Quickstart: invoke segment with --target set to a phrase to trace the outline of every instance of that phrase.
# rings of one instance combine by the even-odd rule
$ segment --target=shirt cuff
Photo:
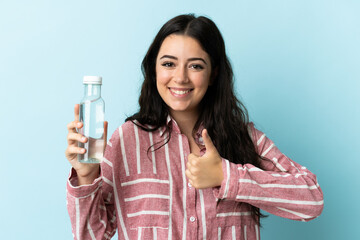
[[[93,182],[92,184],[89,184],[78,186],[78,179],[76,171],[72,168],[70,172],[69,177],[67,183],[67,192],[72,196],[78,198],[82,198],[90,196],[99,189],[99,188],[102,184],[102,174],[100,174],[100,177],[96,178]]]
[[[232,163],[226,159],[222,158],[222,164],[223,174],[224,178],[220,186],[218,187],[213,188],[213,193],[216,199],[224,199],[235,200],[238,192],[238,188],[239,184],[238,183],[239,175],[236,164]]]

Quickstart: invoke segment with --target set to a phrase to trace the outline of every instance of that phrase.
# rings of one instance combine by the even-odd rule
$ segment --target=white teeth
[[[184,91],[178,90],[172,90],[174,89],[170,90],[176,94],[180,94],[179,95],[185,94],[191,91],[189,90]]]

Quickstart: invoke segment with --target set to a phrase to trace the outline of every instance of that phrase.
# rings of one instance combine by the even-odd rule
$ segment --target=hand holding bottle
[[[91,184],[98,176],[99,178],[100,165],[99,163],[95,164],[82,163],[78,161],[78,154],[86,154],[86,149],[78,146],[79,142],[84,143],[90,141],[86,137],[79,133],[78,133],[77,129],[81,129],[83,127],[83,123],[79,121],[79,104],[76,104],[74,110],[75,120],[71,122],[67,125],[68,131],[67,139],[68,143],[68,146],[65,152],[66,157],[72,166],[76,170],[78,177],[78,185]],[[107,143],[107,132],[108,122],[104,120],[104,142]],[[104,144],[104,152],[105,148],[106,144]]]

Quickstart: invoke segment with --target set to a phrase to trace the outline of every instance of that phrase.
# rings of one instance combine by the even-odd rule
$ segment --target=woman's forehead
[[[184,35],[172,34],[165,38],[160,48],[159,52],[159,57],[161,57],[160,55],[167,54],[174,55],[178,55],[179,57],[189,55],[195,55],[191,57],[208,57],[208,55],[203,49],[199,42],[195,38],[188,36]]]

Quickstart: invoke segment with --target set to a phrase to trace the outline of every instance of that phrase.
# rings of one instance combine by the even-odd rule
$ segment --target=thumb
[[[205,129],[203,129],[202,133],[202,137],[205,145],[206,151],[211,151],[215,149],[216,151],[216,148],[213,143],[209,135],[208,136],[208,131]]]

